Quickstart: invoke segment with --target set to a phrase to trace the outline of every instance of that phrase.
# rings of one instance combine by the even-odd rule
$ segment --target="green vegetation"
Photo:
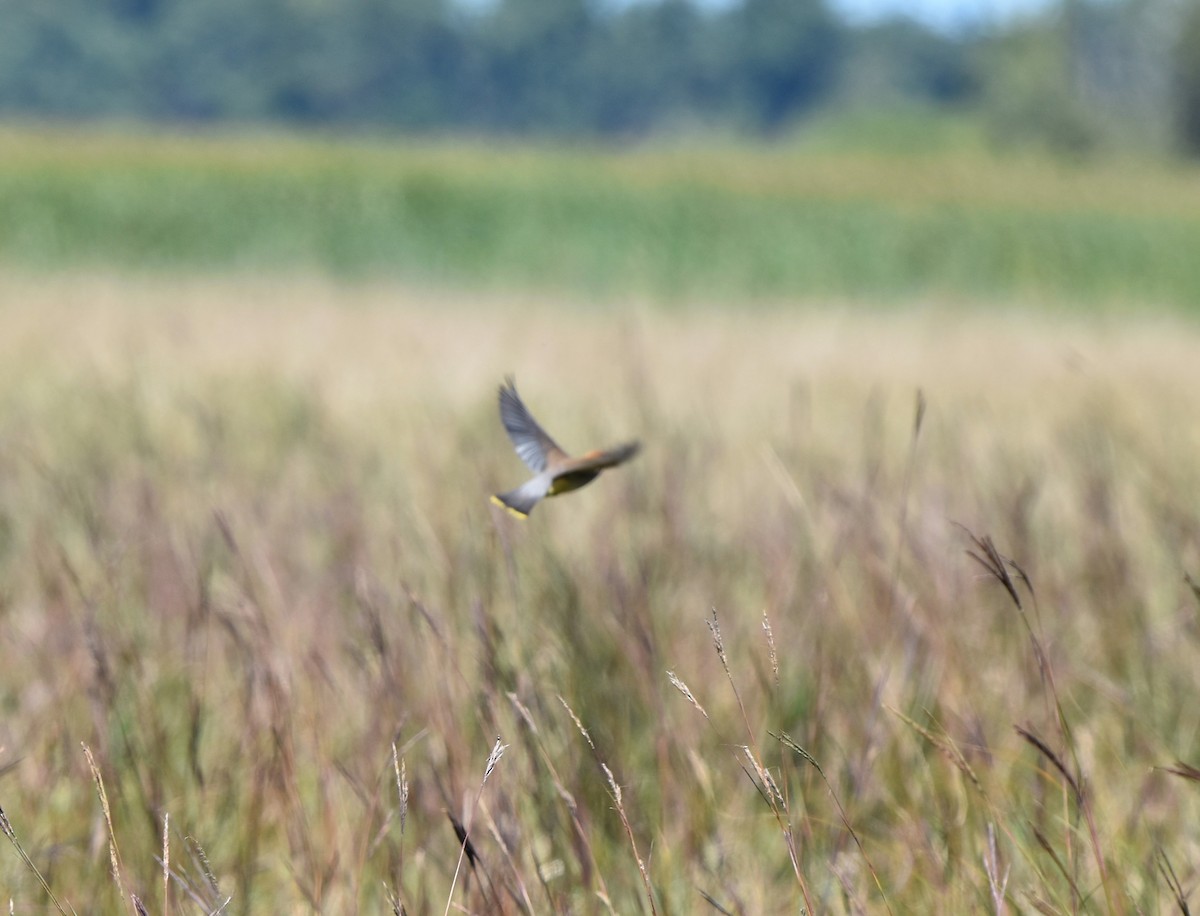
[[[1196,306],[1200,298],[1200,186],[1193,171],[1125,161],[1069,166],[1043,159],[990,157],[968,147],[927,155],[871,155],[839,147],[838,130],[818,130],[812,145],[696,150],[672,146],[608,152],[476,144],[348,144],[270,137],[232,139],[164,137],[123,138],[91,132],[10,132],[0,137],[0,263],[48,270],[102,266],[143,271],[313,271],[348,278],[389,277],[470,287],[567,292],[577,296],[648,296],[664,300],[895,299],[981,299],[1103,306]]]
[[[154,914],[220,913],[386,913],[393,893],[408,912],[705,913],[705,896],[732,913],[1026,912],[1168,912],[1174,905],[1166,868],[1194,886],[1200,787],[1160,768],[1200,761],[1196,596],[1183,577],[1200,569],[1196,490],[1200,400],[1197,332],[1189,324],[1102,329],[984,316],[662,313],[516,308],[503,299],[446,302],[389,285],[346,288],[297,280],[105,278],[3,278],[0,368],[0,805],[29,865],[3,840],[0,883],[15,912],[56,912],[34,869],[67,911],[129,913],[132,893]],[[517,523],[486,500],[525,475],[496,418],[495,385],[514,366],[528,404],[568,448],[639,435],[647,447],[637,461]],[[460,856],[448,813],[468,825],[477,868]],[[480,787],[497,735],[508,748]],[[961,522],[1016,563],[1008,570]],[[918,384],[928,406],[914,424]]]
[[[775,130],[836,94],[853,35],[820,0],[751,0],[707,8],[682,0],[615,5],[579,0],[502,0],[474,4],[445,0],[321,0],[300,4],[279,0],[54,0],[52,5],[12,8],[0,37],[0,113],[58,117],[122,117],[180,124],[260,121],[557,135],[641,135],[688,121]],[[892,49],[884,77],[899,76],[907,90],[927,100],[961,97],[972,89],[968,42],[959,43],[911,26],[886,45]]]
[[[996,148],[1024,145],[1078,155],[1127,148],[1200,154],[1192,123],[1200,116],[1194,4],[1177,0],[1047,0],[1038,12],[987,19],[989,5],[974,7],[983,19],[941,31],[904,16],[869,23],[843,21],[837,4],[820,0],[636,0],[305,0],[49,0],[9,5],[0,34],[0,117],[109,118],[175,125],[282,124],[553,137],[663,137],[689,126],[778,137],[822,112],[851,104],[886,110],[911,103],[972,115],[988,123]],[[971,5],[945,4],[963,14]]]

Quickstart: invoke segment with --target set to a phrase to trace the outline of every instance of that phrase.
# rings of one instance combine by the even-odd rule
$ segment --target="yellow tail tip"
[[[516,518],[524,520],[528,517],[527,513],[524,513],[506,504],[497,495],[492,495],[489,500],[496,505],[503,508]]]

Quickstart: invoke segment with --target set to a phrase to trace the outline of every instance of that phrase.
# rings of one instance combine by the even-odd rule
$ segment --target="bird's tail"
[[[492,502],[505,508],[520,519],[528,516],[536,505],[546,494],[548,487],[548,480],[540,475],[531,479],[524,484],[508,492],[497,494],[491,497]]]

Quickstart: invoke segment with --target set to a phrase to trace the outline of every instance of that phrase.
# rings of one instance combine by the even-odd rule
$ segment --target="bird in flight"
[[[527,409],[517,392],[514,381],[510,376],[499,389],[499,407],[501,420],[519,456],[536,475],[524,484],[512,490],[492,496],[491,500],[521,518],[526,518],[541,499],[577,489],[591,482],[604,470],[618,465],[630,459],[638,452],[640,445],[635,441],[604,450],[592,451],[578,457],[571,457],[548,435]]]

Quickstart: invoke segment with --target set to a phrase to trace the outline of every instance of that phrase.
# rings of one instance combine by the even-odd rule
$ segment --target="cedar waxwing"
[[[632,458],[640,448],[639,443],[635,441],[604,450],[593,451],[576,458],[571,457],[543,430],[524,405],[510,376],[499,390],[499,405],[501,420],[519,456],[536,475],[524,484],[510,491],[492,496],[492,502],[503,506],[518,517],[525,518],[541,499],[577,489],[591,482],[602,470],[616,466]]]

